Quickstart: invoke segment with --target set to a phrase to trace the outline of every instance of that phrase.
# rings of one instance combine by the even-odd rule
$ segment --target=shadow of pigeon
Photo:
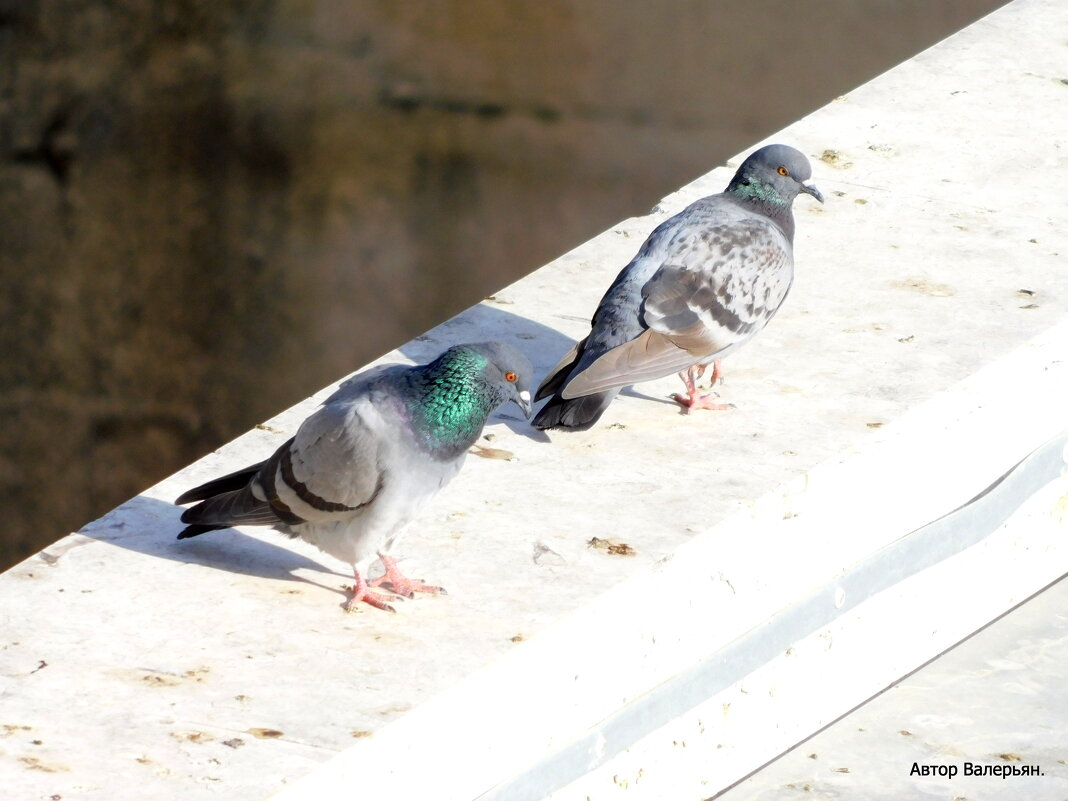
[[[101,518],[88,524],[76,533],[88,538],[151,556],[183,563],[190,563],[226,572],[237,573],[265,578],[304,582],[343,594],[343,589],[332,579],[339,577],[352,580],[349,572],[336,571],[285,546],[289,538],[282,534],[263,528],[267,540],[247,535],[236,529],[221,529],[195,538],[179,541],[176,535],[186,526],[179,519],[183,507],[145,496],[138,496],[128,501]],[[323,584],[295,574],[299,570],[315,572],[330,577],[329,583]],[[278,544],[271,543],[269,538],[278,538]],[[56,551],[58,544],[44,552]]]
[[[185,526],[179,519],[183,507],[146,496],[137,496],[77,532],[92,539],[160,558],[258,577],[306,582],[342,593],[339,585],[327,586],[298,575],[297,571],[309,571],[335,577],[351,578],[348,572],[335,570],[290,548],[286,535],[263,528],[264,539],[230,528],[179,541],[176,536]],[[416,363],[428,362],[450,346],[465,342],[498,341],[513,344],[531,359],[537,382],[574,343],[570,338],[551,328],[500,308],[488,301],[477,305],[401,347],[399,352]],[[500,422],[517,434],[542,442],[550,442],[543,432],[532,428],[515,406],[507,403],[490,417],[489,423]],[[270,449],[265,449],[262,458],[270,457]],[[57,559],[62,549],[54,548]]]

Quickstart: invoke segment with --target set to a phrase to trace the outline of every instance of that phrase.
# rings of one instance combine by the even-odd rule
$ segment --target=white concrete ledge
[[[545,438],[512,418],[497,417],[487,431],[512,460],[473,457],[402,547],[407,572],[445,584],[451,595],[406,602],[398,615],[340,613],[347,570],[306,545],[257,529],[219,532],[180,544],[174,496],[199,481],[264,457],[286,439],[330,387],[0,576],[0,774],[10,797],[81,799],[320,799],[328,793],[460,800],[709,797],[1067,571],[1068,486],[1064,477],[1068,387],[1068,271],[1064,270],[1063,187],[1068,185],[1068,133],[1056,110],[1068,99],[1061,40],[1068,9],[1057,0],[1019,1],[774,136],[811,154],[827,207],[797,206],[797,283],[781,314],[752,344],[728,360],[723,395],[737,410],[685,417],[664,401],[674,381],[653,382],[620,397],[593,431]],[[387,357],[422,360],[456,341],[493,338],[513,340],[545,371],[579,335],[604,288],[657,222],[698,196],[722,189],[732,170],[721,167],[665,200],[650,216],[625,222]],[[592,536],[631,546],[631,557],[588,546]]]

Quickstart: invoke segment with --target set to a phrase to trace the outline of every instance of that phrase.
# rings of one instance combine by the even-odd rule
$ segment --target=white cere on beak
[[[526,390],[519,391],[519,396],[522,401],[529,404],[531,400],[530,392]]]
[[[807,193],[814,197],[819,203],[824,203],[824,197],[818,188],[814,184],[811,178],[802,182],[801,183]]]

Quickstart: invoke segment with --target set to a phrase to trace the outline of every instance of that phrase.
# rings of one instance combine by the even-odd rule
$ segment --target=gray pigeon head
[[[808,159],[799,151],[787,145],[773,144],[759,149],[748,156],[738,170],[728,186],[727,191],[747,199],[757,200],[772,204],[789,206],[799,193],[807,193],[823,204],[824,196],[811,182],[812,171]]]
[[[511,401],[517,404],[528,419],[532,411],[531,390],[534,373],[533,367],[527,357],[512,345],[496,342],[483,342],[455,346],[444,353],[441,358],[448,359],[453,353],[457,359],[472,353],[484,357],[476,361],[480,366],[481,378],[487,390],[499,397],[501,403]]]

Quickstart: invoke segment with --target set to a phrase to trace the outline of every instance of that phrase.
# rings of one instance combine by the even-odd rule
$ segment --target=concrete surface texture
[[[0,281],[1,406],[7,423],[0,434],[1,567],[41,547],[245,429],[463,308],[624,216],[646,212],[658,198],[766,134],[999,6],[1000,0],[770,2],[622,4],[613,1],[361,3],[138,0],[115,5],[81,0],[42,0],[0,7]]]
[[[713,796],[718,801],[789,801],[802,798],[818,801],[851,797],[882,801],[942,799],[1056,801],[1068,798],[1068,608],[1068,579],[1062,579],[991,625],[781,757],[729,791]],[[1040,775],[1002,776],[996,772],[1031,766],[1037,766]]]

